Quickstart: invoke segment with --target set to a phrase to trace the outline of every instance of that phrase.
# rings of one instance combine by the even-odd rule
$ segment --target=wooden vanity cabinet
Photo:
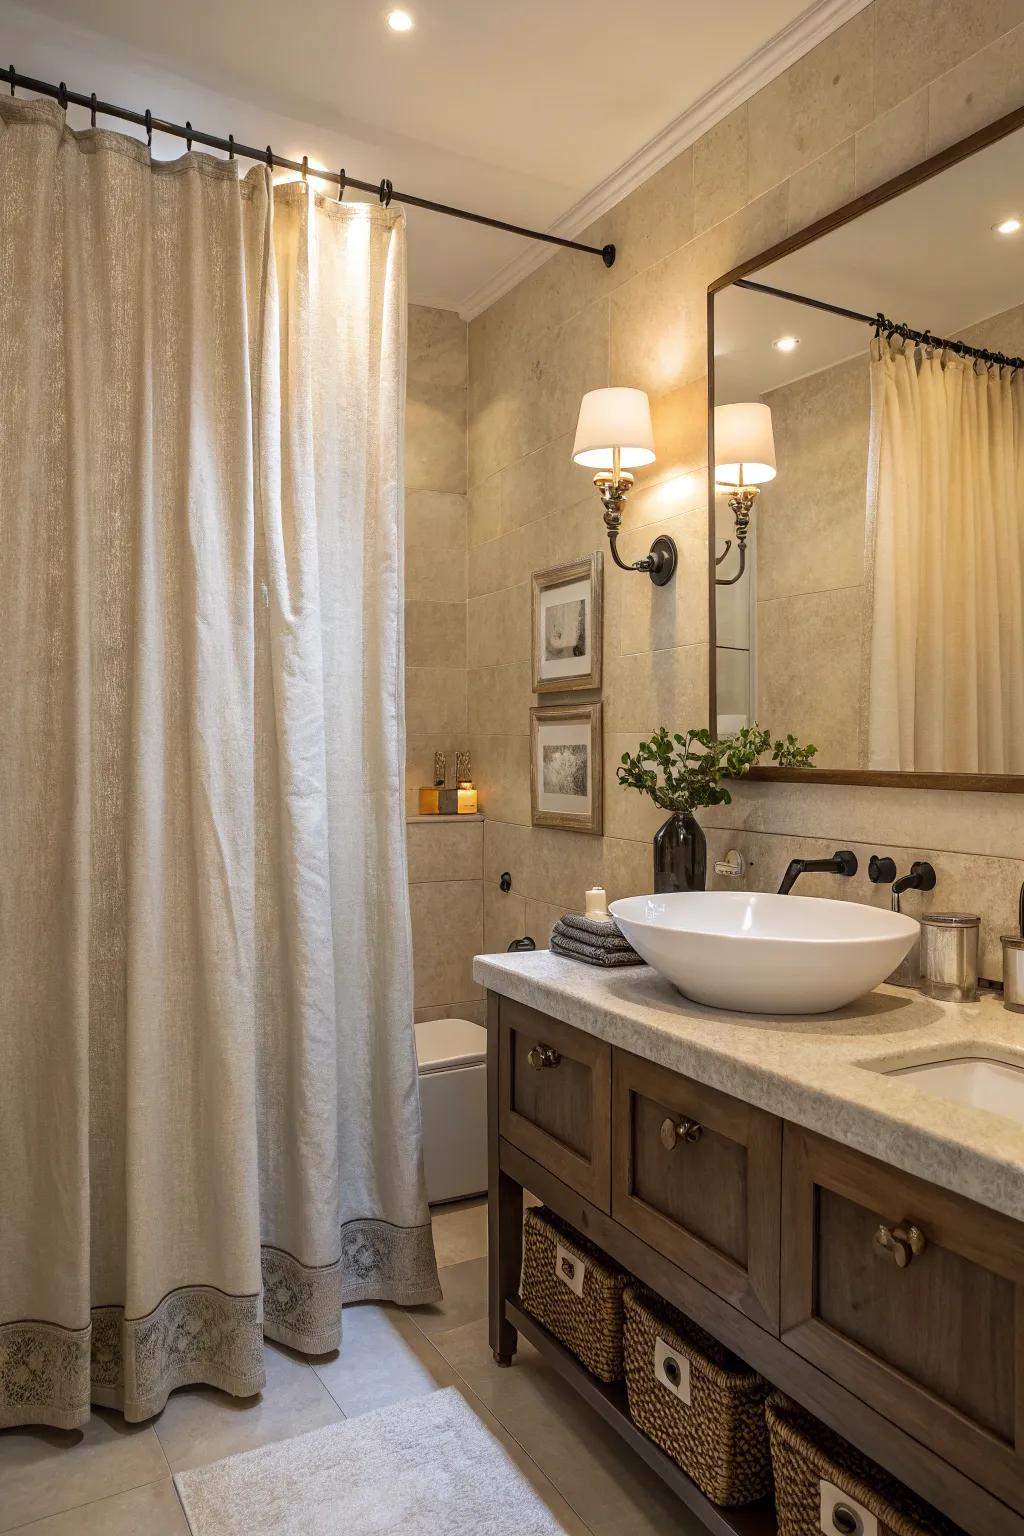
[[[787,1124],[784,1141],[782,1247],[782,1339],[785,1344],[967,1472],[1016,1505],[1024,1507],[1024,1227],[1006,1217],[806,1130]]]
[[[613,1053],[612,1143],[612,1217],[766,1329],[779,1331],[779,1223],[782,1127],[777,1117],[619,1049]]]
[[[675,1490],[716,1536],[778,1536],[771,1506],[721,1512],[631,1423],[622,1389],[597,1384],[520,1306],[523,1190],[529,1191],[778,1386],[974,1536],[1024,1536],[1024,1225],[505,998],[490,994],[488,1010],[490,1342],[497,1361],[510,1364],[520,1331]]]

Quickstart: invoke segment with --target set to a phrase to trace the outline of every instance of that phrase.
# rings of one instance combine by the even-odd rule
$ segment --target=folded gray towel
[[[590,942],[594,939],[612,938],[617,939],[622,937],[621,932],[612,917],[596,918],[580,913],[570,912],[564,914],[560,921],[562,925],[577,930],[588,936],[586,942]]]
[[[609,952],[632,952],[632,947],[617,929],[599,936],[592,934],[588,931],[567,924],[564,918],[555,924],[553,932],[566,942],[583,943],[589,947]]]
[[[621,951],[561,938],[557,933],[553,933],[550,942],[551,950],[558,954],[602,967],[619,967],[645,964],[640,956],[631,948]]]

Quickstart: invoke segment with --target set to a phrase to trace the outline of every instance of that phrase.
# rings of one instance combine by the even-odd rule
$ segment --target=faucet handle
[[[915,861],[911,866],[911,874],[917,878],[919,890],[930,891],[936,887],[936,873],[933,866],[926,861]]]
[[[851,850],[837,850],[834,855],[838,874],[847,877],[854,877],[858,871],[858,860],[855,853]]]
[[[877,884],[890,884],[895,880],[897,873],[897,866],[895,860],[890,857],[873,854],[869,860],[868,875],[871,882]]]

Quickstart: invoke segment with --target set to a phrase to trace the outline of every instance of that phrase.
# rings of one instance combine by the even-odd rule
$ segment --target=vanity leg
[[[504,1306],[506,1298],[517,1295],[520,1281],[522,1252],[523,1187],[499,1168],[499,998],[489,992],[487,1013],[488,1163],[488,1286],[489,1340],[495,1362],[502,1366],[510,1366],[516,1350],[518,1331],[505,1319]]]

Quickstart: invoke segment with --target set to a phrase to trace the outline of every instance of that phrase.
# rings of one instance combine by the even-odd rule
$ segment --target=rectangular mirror
[[[777,735],[791,734],[819,748],[810,775],[832,780],[1022,790],[1024,779],[1024,128],[1008,133],[1005,121],[788,241],[712,287],[709,314],[713,550],[712,728],[723,736],[755,720]]]

